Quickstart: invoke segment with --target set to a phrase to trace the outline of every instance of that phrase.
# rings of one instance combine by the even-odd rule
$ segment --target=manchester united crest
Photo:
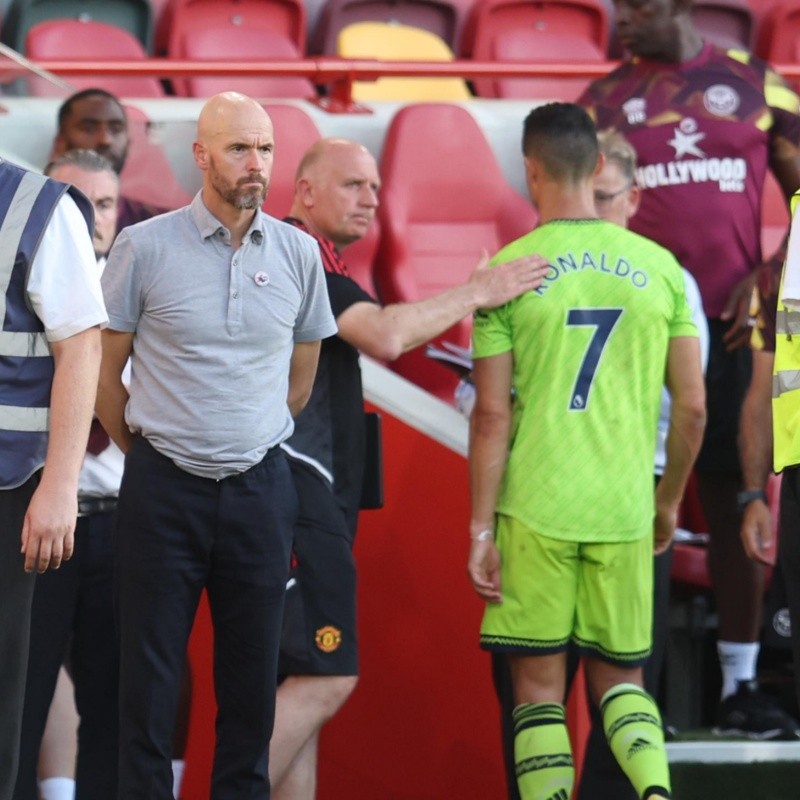
[[[328,625],[316,630],[315,643],[320,650],[325,653],[331,653],[338,649],[341,643],[342,635],[340,629],[330,625]]]

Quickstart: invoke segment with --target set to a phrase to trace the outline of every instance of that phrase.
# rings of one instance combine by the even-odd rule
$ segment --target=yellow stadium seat
[[[373,58],[385,61],[432,61],[445,62],[454,60],[453,53],[441,38],[428,31],[410,26],[388,22],[358,22],[347,26],[340,31],[337,40],[337,54],[346,58]],[[465,81],[459,78],[415,78],[395,77],[378,79],[374,82],[359,81],[354,84],[353,95],[356,100],[442,101],[456,101],[470,99],[471,95]]]

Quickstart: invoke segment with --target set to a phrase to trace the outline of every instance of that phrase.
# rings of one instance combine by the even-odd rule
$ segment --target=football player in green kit
[[[542,221],[537,229],[504,248],[493,260],[499,264],[524,253],[540,253],[552,264],[542,286],[496,310],[476,313],[474,335],[476,403],[471,419],[470,468],[472,499],[469,573],[475,589],[487,603],[481,630],[481,647],[509,655],[515,699],[515,757],[522,800],[553,800],[570,797],[574,774],[563,706],[567,645],[572,640],[582,654],[591,693],[600,707],[612,751],[641,798],[670,798],[670,781],[658,708],[642,687],[641,668],[651,648],[652,556],[671,541],[683,490],[701,442],[705,418],[705,399],[698,338],[687,303],[681,267],[670,253],[652,242],[596,217],[592,178],[602,165],[593,122],[578,105],[555,103],[536,108],[525,120],[523,147],[528,189]],[[661,394],[665,381],[673,400],[664,476],[653,494],[652,471]]]

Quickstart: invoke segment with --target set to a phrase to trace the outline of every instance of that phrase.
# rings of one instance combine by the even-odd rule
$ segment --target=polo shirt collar
[[[229,231],[208,209],[203,202],[201,189],[195,196],[190,205],[190,212],[201,236],[205,241],[221,232],[229,239]],[[259,208],[242,242],[246,242],[251,238],[255,244],[260,244],[264,236],[261,212]]]

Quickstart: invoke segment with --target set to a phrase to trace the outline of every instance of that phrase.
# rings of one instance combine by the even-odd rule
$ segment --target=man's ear
[[[306,178],[299,178],[296,183],[295,192],[296,197],[300,200],[305,208],[313,208],[315,201],[315,194],[313,184]]]
[[[526,184],[529,196],[534,207],[537,207],[537,190],[540,177],[540,167],[537,161],[533,158],[526,155],[524,158],[526,177]]]
[[[598,153],[597,162],[595,168],[592,174],[592,178],[596,178],[600,174],[604,168],[606,164],[606,157],[604,153],[600,152]]]
[[[628,190],[627,201],[627,210],[626,215],[628,220],[635,216],[639,208],[641,199],[641,188],[634,182]]]
[[[192,148],[194,159],[198,167],[202,170],[206,170],[208,167],[208,152],[206,147],[199,142],[193,142]]]
[[[53,144],[52,153],[53,157],[58,157],[64,154],[67,150],[63,134],[58,133],[55,138]]]
[[[529,184],[538,180],[538,163],[531,157],[525,154],[524,159],[525,170],[526,176],[526,180]]]

